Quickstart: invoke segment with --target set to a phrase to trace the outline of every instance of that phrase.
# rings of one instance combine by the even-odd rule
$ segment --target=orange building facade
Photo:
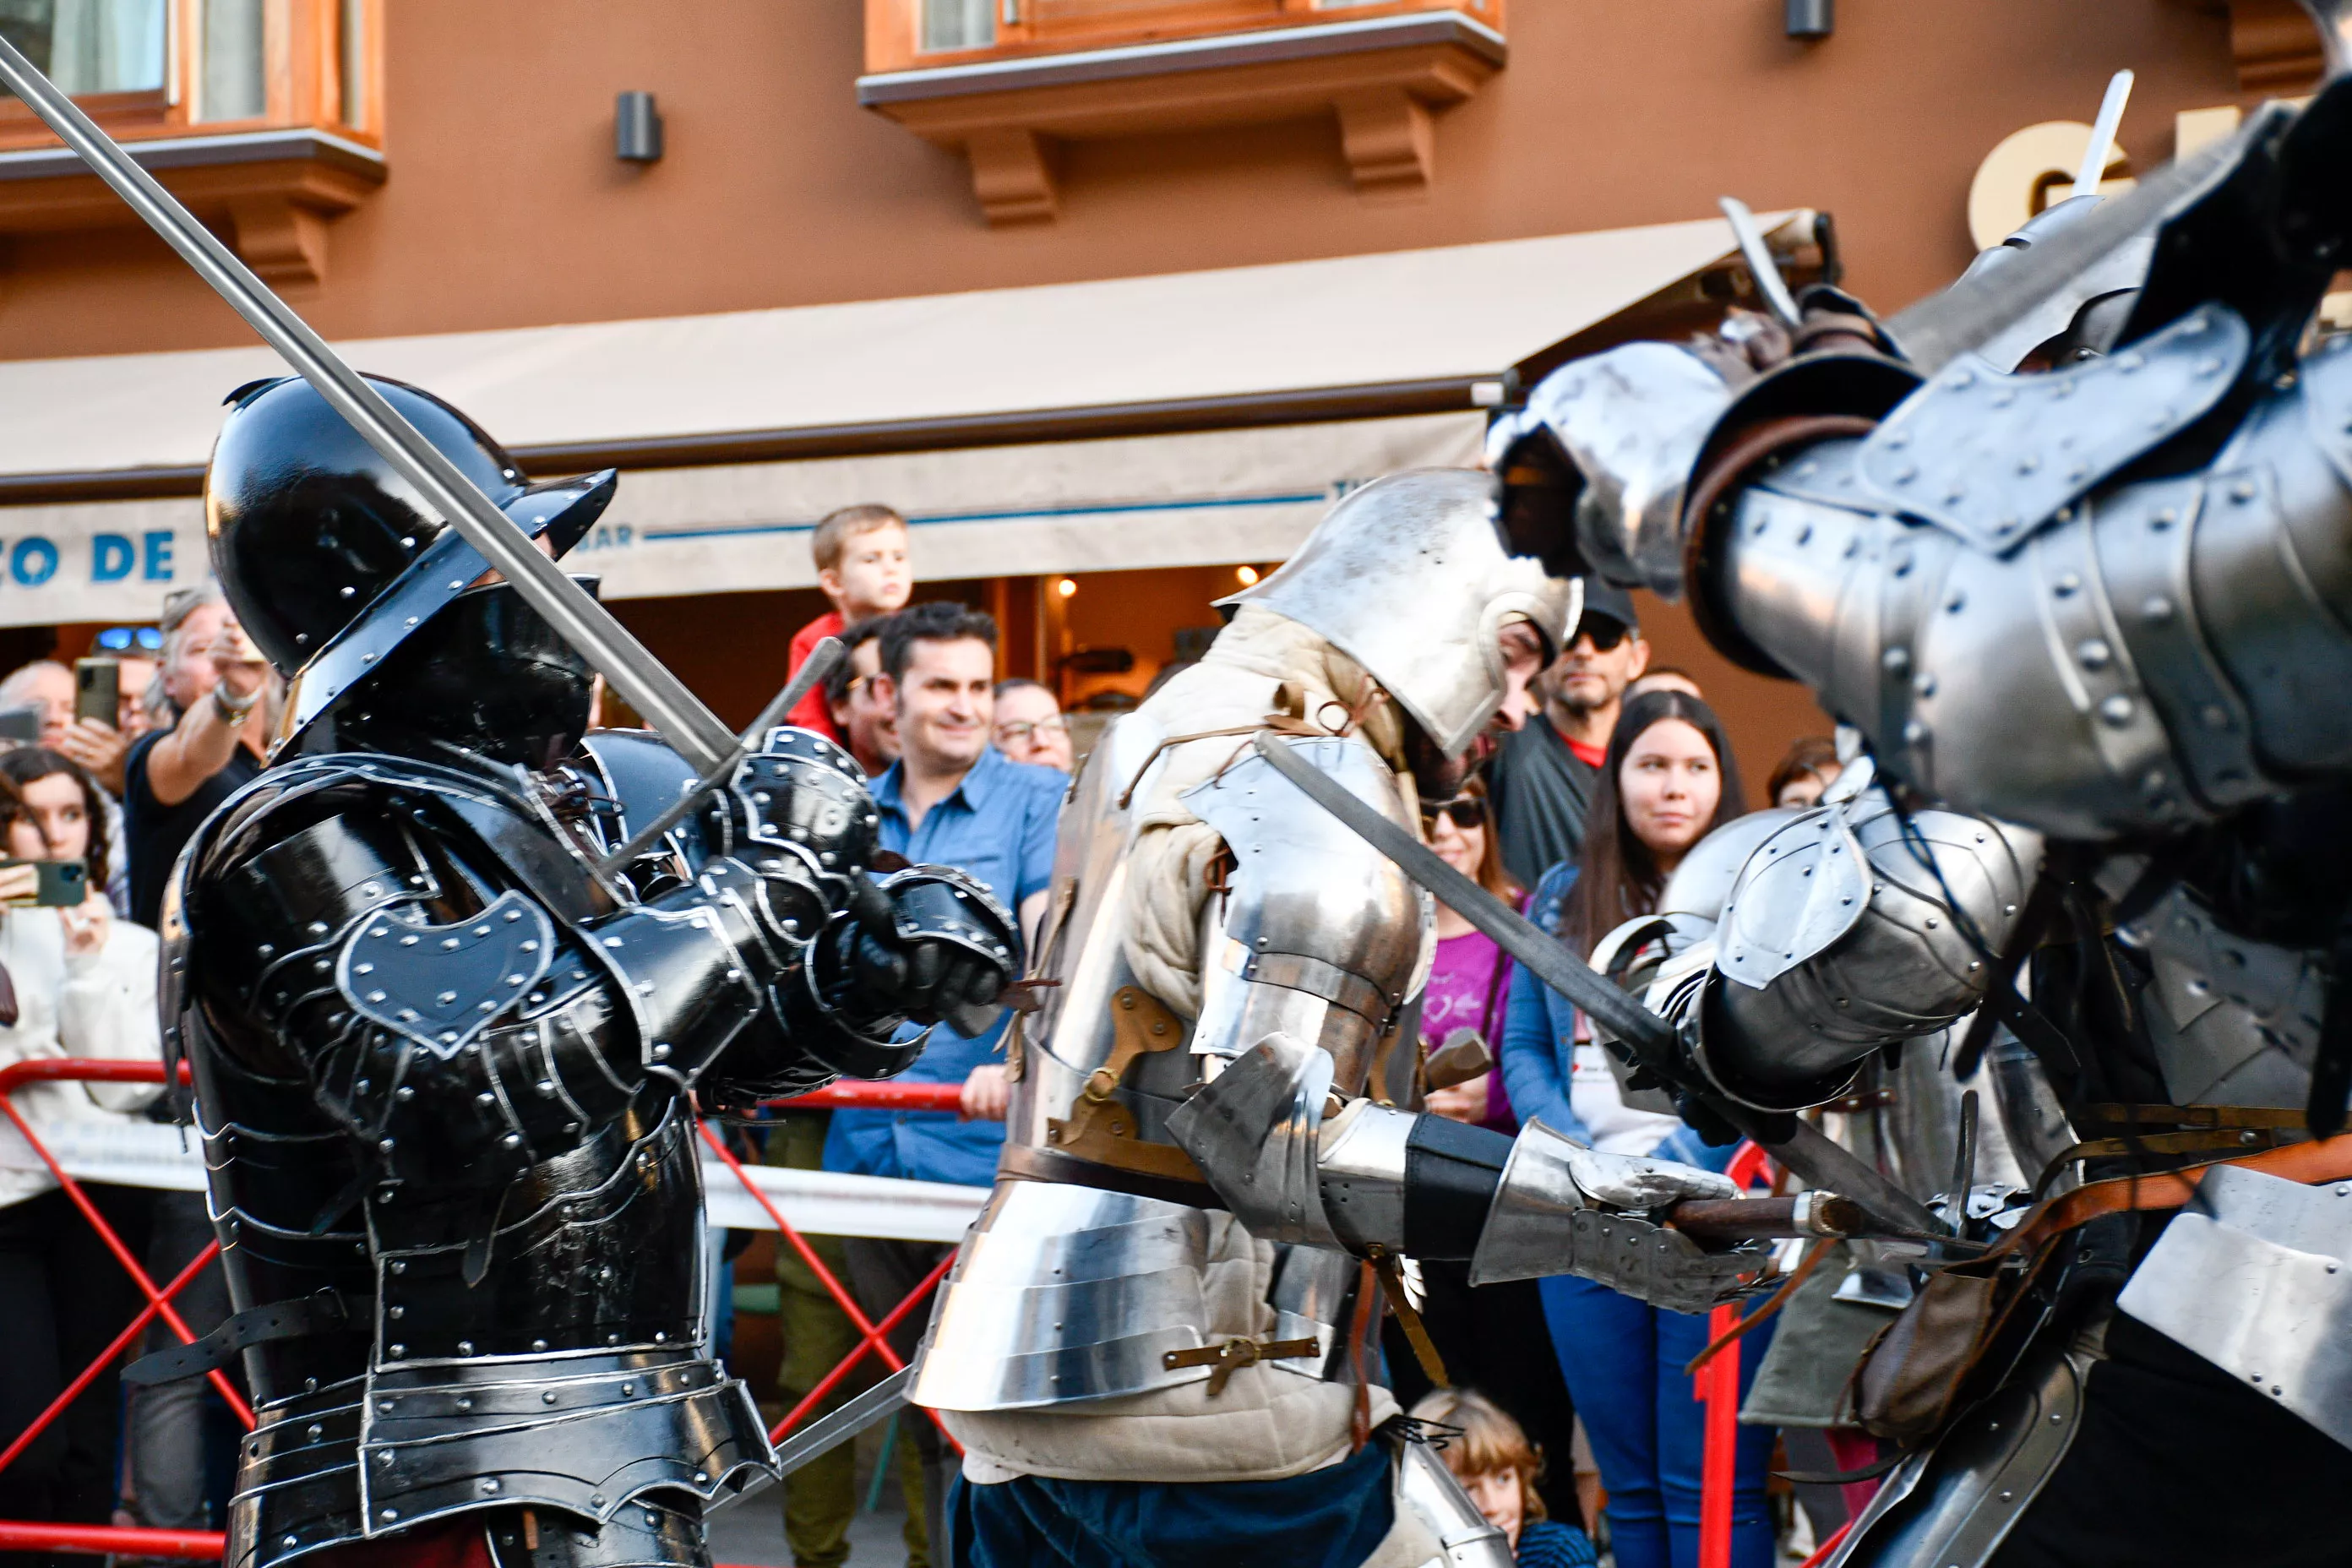
[[[11,8],[0,29],[37,57],[361,367],[416,380],[474,413],[539,475],[618,465],[622,497],[582,555],[623,617],[730,720],[745,722],[781,681],[786,639],[818,610],[806,530],[831,505],[880,500],[910,514],[919,591],[989,606],[1005,626],[1003,666],[1103,708],[1129,700],[1217,622],[1210,602],[1276,563],[1338,492],[1397,465],[1474,461],[1485,413],[1566,356],[1626,337],[1685,331],[1754,293],[1716,207],[1729,194],[1767,216],[1782,264],[1894,310],[1955,277],[1988,227],[2034,211],[2081,145],[2111,73],[2137,73],[2110,178],[2126,180],[2316,75],[2316,41],[2286,0],[1843,0],[1826,36],[1791,37],[1778,0],[57,0]],[[271,365],[234,316],[12,103],[0,129],[0,656],[83,652],[98,627],[150,619],[162,591],[203,572],[201,467],[222,395]],[[1750,773],[1825,721],[1800,689],[1740,673],[1710,656],[1678,608],[1643,601],[1657,659],[1690,668],[1722,708]]]

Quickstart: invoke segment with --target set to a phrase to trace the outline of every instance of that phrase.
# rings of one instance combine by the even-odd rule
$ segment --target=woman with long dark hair
[[[109,846],[98,785],[78,763],[57,752],[28,745],[0,754],[0,1065],[65,1058],[161,1059],[156,990],[159,948],[154,933],[115,917],[102,891]],[[22,1431],[104,1349],[142,1304],[139,1293],[54,1178],[20,1158],[0,1165],[0,1435]],[[120,1395],[112,1362],[0,1476],[0,1518],[106,1524],[115,1505]],[[35,1123],[90,1130],[128,1122],[157,1092],[152,1085],[51,1080],[20,1086],[13,1103]],[[85,1181],[81,1190],[135,1255],[145,1249],[154,1194],[140,1189]],[[69,862],[87,868],[83,901],[65,908],[37,905],[41,862]]]
[[[1704,1418],[1685,1365],[1707,1342],[1706,1317],[1662,1310],[1583,1279],[1561,1276],[1538,1282],[1552,1343],[1609,1495],[1606,1511],[1619,1568],[1696,1568]],[[1582,957],[1623,922],[1653,912],[1674,869],[1706,834],[1746,810],[1738,771],[1719,721],[1703,700],[1669,689],[1644,693],[1627,701],[1607,751],[1588,822],[1581,865],[1558,865],[1538,883],[1530,915]],[[1605,1052],[1571,1003],[1515,968],[1500,1063],[1516,1112],[1608,1153],[1648,1154],[1721,1171],[1732,1149],[1709,1147],[1671,1110],[1628,1103]],[[1734,1568],[1769,1568],[1777,1548],[1763,1490],[1773,1436],[1769,1429],[1741,1430],[1734,1508]],[[1744,1380],[1760,1360],[1762,1344],[1750,1333],[1742,1360]]]

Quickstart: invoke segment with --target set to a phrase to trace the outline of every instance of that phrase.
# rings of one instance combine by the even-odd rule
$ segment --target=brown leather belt
[[[1110,1165],[1054,1150],[1007,1143],[1001,1152],[998,1168],[1000,1177],[1085,1185],[1209,1210],[1223,1210],[1225,1203],[1208,1184]]]
[[[2303,1142],[2189,1166],[2179,1170],[2117,1178],[2094,1183],[2042,1202],[1988,1257],[2038,1246],[2046,1239],[2111,1214],[2175,1210],[2189,1202],[2206,1171],[2224,1163],[2307,1184],[2352,1180],[2352,1132],[2320,1141]]]

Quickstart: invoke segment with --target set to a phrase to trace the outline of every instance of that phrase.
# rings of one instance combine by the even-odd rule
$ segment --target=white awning
[[[512,448],[592,447],[734,432],[850,428],[1053,410],[1147,406],[1300,391],[1492,376],[1733,253],[1727,224],[1707,221],[1226,269],[757,311],[352,341],[338,347],[359,368],[416,383],[456,403]],[[0,475],[115,472],[201,465],[219,426],[223,395],[244,382],[284,372],[274,353],[256,348],[0,362]]]
[[[1346,486],[1402,466],[1475,462],[1481,416],[1468,410],[1509,370],[1702,272],[1736,264],[1728,225],[1708,221],[1210,271],[728,314],[355,341],[339,346],[354,365],[432,388],[472,415],[543,475],[614,462],[626,469],[617,503],[578,559],[604,574],[613,598],[802,586],[813,582],[803,533],[827,510],[856,500],[887,500],[918,521],[918,572],[929,579],[1278,559]],[[0,363],[0,496],[26,501],[0,507],[0,625],[151,617],[161,590],[205,570],[197,485],[229,388],[283,370],[274,353],[259,348]],[[1765,218],[1801,247],[1811,215]],[[130,493],[165,500],[67,500]]]
[[[633,471],[623,475],[615,502],[566,563],[602,574],[607,600],[814,586],[807,535],[817,519],[836,507],[885,497],[911,519],[913,560],[924,581],[1285,559],[1340,492],[1400,468],[1475,464],[1485,424],[1481,415],[1457,414],[856,458]],[[192,498],[0,508],[0,625],[152,619],[164,589],[204,574],[206,553],[202,501]]]

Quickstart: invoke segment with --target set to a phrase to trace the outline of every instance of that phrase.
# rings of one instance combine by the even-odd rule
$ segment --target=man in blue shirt
[[[980,879],[1019,918],[1024,939],[1033,941],[1052,875],[1058,810],[1069,780],[1058,770],[1013,763],[991,746],[996,626],[991,616],[953,603],[926,603],[898,613],[883,624],[875,698],[893,710],[901,755],[872,785],[882,846],[912,862],[956,866]],[[961,1083],[961,1113],[842,1110],[833,1112],[823,1163],[830,1171],[986,1186],[994,1183],[1009,1089],[999,1053],[1009,1013],[982,1034],[967,1037],[942,1023],[902,1080]],[[876,1321],[896,1305],[952,1249],[934,1244],[850,1237],[843,1243],[853,1294]],[[926,1513],[939,1519],[952,1466],[929,1420],[912,1423],[926,1461]],[[893,1348],[909,1359],[929,1314],[918,1310],[891,1334]],[[917,1546],[915,1523],[909,1520],[908,1546]]]
[[[915,863],[955,865],[982,880],[1031,932],[1051,879],[1058,810],[1068,779],[1057,770],[1013,763],[991,746],[996,626],[990,616],[953,603],[929,603],[894,615],[883,629],[877,698],[892,705],[902,756],[873,784],[882,846]],[[1007,1090],[999,1051],[1008,1014],[977,1037],[939,1025],[922,1056],[899,1080],[963,1083],[962,1113],[846,1110],[835,1113],[826,1150],[827,1170],[987,1186],[994,1181]]]

